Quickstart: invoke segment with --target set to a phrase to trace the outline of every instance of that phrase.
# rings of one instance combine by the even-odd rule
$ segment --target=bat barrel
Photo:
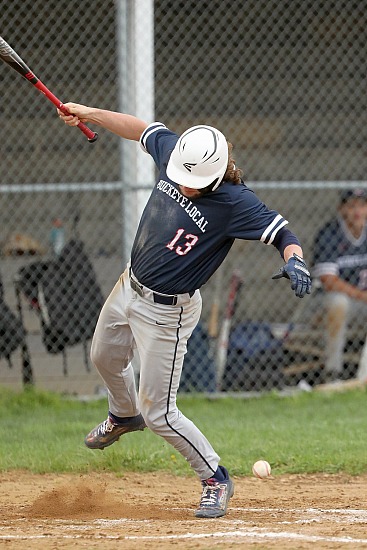
[[[68,114],[67,108],[63,109],[63,104],[34,74],[31,70],[18,55],[2,37],[0,37],[0,59],[3,61],[25,78],[47,97],[54,105]],[[91,144],[96,141],[98,137],[98,134],[89,129],[85,124],[79,123],[77,126],[86,136]]]

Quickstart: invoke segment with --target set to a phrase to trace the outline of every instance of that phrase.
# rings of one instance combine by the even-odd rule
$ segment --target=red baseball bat
[[[0,59],[3,61],[16,71],[33,85],[41,92],[61,111],[66,114],[70,114],[69,112],[62,102],[39,80],[27,65],[2,37],[0,37]],[[89,142],[93,142],[97,140],[98,134],[89,129],[84,123],[80,122],[77,126],[87,137]]]

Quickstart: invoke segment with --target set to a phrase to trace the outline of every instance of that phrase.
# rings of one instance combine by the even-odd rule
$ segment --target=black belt
[[[160,304],[167,305],[173,305],[171,306],[177,305],[178,295],[165,295],[159,294],[153,291],[152,290],[153,301]],[[132,289],[139,294],[142,298],[144,295],[144,286],[139,283],[130,275],[130,284]],[[192,297],[194,292],[187,293]]]

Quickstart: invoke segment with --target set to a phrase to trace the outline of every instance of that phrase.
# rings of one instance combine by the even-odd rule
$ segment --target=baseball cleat
[[[86,446],[91,449],[103,449],[111,445],[119,439],[121,435],[123,435],[129,432],[145,430],[146,425],[141,414],[140,414],[124,423],[114,423],[108,415],[106,420],[101,423],[97,426],[86,436],[84,441]]]
[[[234,495],[234,483],[230,478],[227,471],[226,472],[228,477],[229,478],[223,481],[219,481],[214,478],[201,481],[203,489],[199,507],[195,512],[195,516],[199,518],[217,518],[225,515],[226,513],[229,500]]]

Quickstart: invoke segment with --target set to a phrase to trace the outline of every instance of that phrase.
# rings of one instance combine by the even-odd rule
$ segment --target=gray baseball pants
[[[325,369],[329,372],[341,373],[343,369],[343,355],[347,334],[347,328],[353,323],[358,326],[366,326],[367,320],[367,304],[363,302],[351,299],[346,294],[334,292],[328,292],[324,297],[324,306],[326,310],[325,326],[326,330]],[[361,355],[357,374],[357,378],[361,380],[367,379],[367,343],[365,343]]]
[[[218,468],[219,458],[208,441],[192,421],[185,417],[177,408],[176,399],[188,339],[200,319],[202,302],[199,290],[190,298],[189,294],[178,295],[177,304],[173,306],[153,302],[153,292],[143,286],[143,297],[130,287],[129,269],[126,269],[108,297],[100,313],[91,346],[91,360],[99,372],[107,388],[109,409],[111,413],[119,417],[130,417],[142,414],[146,424],[154,433],[161,436],[186,458],[200,479],[209,479]],[[131,362],[136,349],[139,355],[140,363],[139,396],[137,392],[133,368]]]

